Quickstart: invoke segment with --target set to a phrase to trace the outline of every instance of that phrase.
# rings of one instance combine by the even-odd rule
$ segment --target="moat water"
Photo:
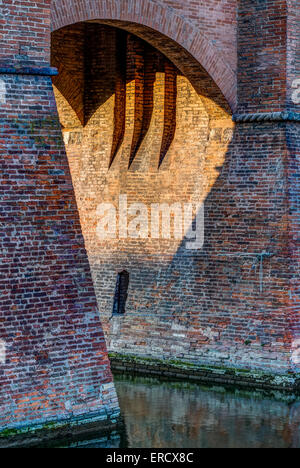
[[[300,448],[300,400],[277,392],[269,393],[227,389],[220,387],[208,387],[184,382],[162,381],[158,379],[119,375],[115,375],[115,381],[125,425],[123,430],[101,435],[94,434],[85,439],[65,441],[55,446],[74,447],[115,448],[125,447],[134,448]]]

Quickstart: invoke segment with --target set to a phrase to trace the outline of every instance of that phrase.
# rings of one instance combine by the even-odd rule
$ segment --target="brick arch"
[[[158,32],[175,42],[184,49],[201,65],[214,81],[224,96],[233,111],[235,111],[237,104],[237,92],[236,75],[222,57],[220,52],[204,35],[199,29],[186,19],[176,14],[172,8],[163,5],[155,0],[52,0],[51,22],[53,31],[78,22],[95,20],[112,21],[119,21],[139,24]]]

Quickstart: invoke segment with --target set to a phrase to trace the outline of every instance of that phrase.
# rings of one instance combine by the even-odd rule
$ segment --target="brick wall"
[[[67,159],[58,118],[50,76],[40,76],[49,73],[49,68],[50,33],[49,2],[3,2],[1,4],[2,47],[1,52],[1,65],[6,67],[0,74],[1,95],[0,152],[1,156],[0,187],[0,229],[1,233],[0,284],[0,358],[0,430],[27,427],[52,421],[63,424],[73,419],[73,422],[115,420],[119,412],[88,261],[85,248]],[[17,51],[22,42],[22,54]],[[4,72],[11,66],[9,73]]]
[[[300,293],[299,281],[300,261],[299,241],[300,223],[300,210],[299,203],[300,197],[299,174],[300,141],[299,134],[299,124],[294,123],[288,126],[287,133],[288,159],[288,191],[290,212],[289,223],[290,223],[289,234],[291,265],[292,273],[290,282],[291,298],[289,313],[291,318],[290,322],[293,336],[293,342],[292,351],[296,369],[299,370],[300,364],[299,354],[300,342],[300,330],[299,315]],[[299,99],[300,79],[300,46],[299,42],[300,26],[300,7],[298,1],[292,0],[288,2],[288,41],[287,64],[287,102],[289,109],[299,113],[300,105],[300,101],[294,99],[294,94],[298,89],[297,96]]]
[[[231,122],[231,112],[250,113],[299,110],[292,98],[292,87],[299,71],[298,6],[296,0],[219,1],[139,0],[46,0],[42,1],[2,0],[0,25],[1,57],[0,97],[1,107],[1,221],[2,239],[0,317],[1,428],[87,414],[101,418],[117,414],[118,410],[80,225],[81,224],[109,349],[146,355],[182,358],[204,363],[268,369],[279,372],[299,369],[299,189],[298,185],[299,124],[295,122]],[[205,202],[206,235],[203,250],[189,251],[179,241],[142,239],[100,242],[96,234],[98,204],[103,201],[117,204],[120,193],[127,193],[129,202]],[[131,274],[126,316],[110,320],[117,273],[125,268]],[[53,84],[80,215],[79,219],[50,80],[48,76],[38,76],[50,63],[50,27],[53,32],[52,64],[61,72]],[[95,24],[74,25],[91,19]],[[3,75],[3,67],[13,69]]]
[[[299,39],[300,33],[300,11],[299,2],[296,0],[290,0],[287,2],[288,10],[287,33],[287,86],[288,84],[287,102],[290,110],[299,111],[299,103],[294,102],[292,98],[296,90],[300,88],[300,49]],[[297,81],[297,89],[295,83],[296,79]],[[299,97],[298,92],[296,97]]]
[[[180,0],[165,0],[160,2],[167,5],[171,8],[180,16],[184,16],[200,30],[205,34],[223,56],[232,69],[236,72],[237,66],[237,34],[237,6],[238,2],[235,0],[199,0],[196,2],[192,0],[185,1],[184,3]]]
[[[142,24],[142,35],[145,39],[145,27],[151,28],[152,35],[164,34],[164,39],[160,37],[161,47],[164,48],[164,41],[173,41],[181,46],[182,54],[184,49],[202,65],[211,76],[222,91],[232,108],[236,109],[236,88],[237,38],[236,34],[237,22],[236,0],[196,2],[189,0],[183,3],[178,1],[140,0],[112,0],[108,1],[82,0],[53,0],[51,18],[52,30],[56,30],[65,26],[74,24],[81,21],[94,20],[102,20],[118,22],[122,21],[124,29],[131,29],[132,25],[136,30]]]
[[[109,349],[114,351],[212,364],[271,369],[279,372],[289,369],[291,337],[288,319],[288,293],[285,282],[288,266],[285,159],[286,155],[286,124],[242,124],[234,128],[228,107],[211,81],[200,68],[196,86],[162,55],[133,36],[123,33],[123,57],[118,56],[118,29],[94,24],[68,27],[53,33],[52,65],[59,66],[57,48],[60,44],[60,58],[70,78],[81,72],[83,59],[85,64],[84,77],[81,82],[84,98],[84,127],[79,123],[75,100],[67,101],[68,94],[77,88],[71,81],[53,80],[82,224],[102,320]],[[196,251],[186,250],[184,241],[145,239],[120,239],[101,241],[97,236],[97,208],[100,202],[113,203],[117,208],[120,194],[127,194],[128,203],[143,202],[150,208],[151,203],[205,202],[205,243],[203,249]],[[130,283],[125,316],[111,318],[117,274],[125,269],[130,273]],[[72,63],[75,43],[83,47]],[[123,86],[118,66],[120,62],[128,66],[123,72]],[[166,141],[162,164],[158,164]],[[191,80],[197,72],[191,65]],[[173,73],[176,79],[176,91],[174,85]],[[120,143],[114,142],[117,134]]]
[[[287,10],[285,1],[272,0],[258,1],[247,0],[239,3],[238,56],[239,60],[238,77],[238,99],[240,112],[267,112],[284,110],[286,102],[286,72],[287,30]],[[251,83],[251,90],[248,88]]]
[[[1,12],[0,33],[0,48],[1,52],[0,61],[0,66],[14,65],[17,63],[20,65],[49,65],[50,41],[50,12],[51,0],[43,0],[37,1],[25,0],[2,0],[0,6]]]

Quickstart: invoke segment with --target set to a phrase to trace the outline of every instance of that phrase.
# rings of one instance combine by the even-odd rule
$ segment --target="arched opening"
[[[180,46],[164,36],[143,26],[107,21],[83,22],[64,27],[52,33],[52,66],[59,68],[59,75],[52,80],[83,231],[108,349],[152,356],[154,343],[155,356],[188,358],[193,351],[194,335],[199,326],[202,306],[195,281],[201,247],[185,247],[185,240],[196,232],[195,222],[203,204],[217,179],[233,134],[233,126],[230,107],[219,89],[204,69]],[[130,286],[125,313],[110,314],[116,304],[116,275],[125,269],[130,276]],[[197,347],[206,338],[200,333],[197,339]]]
[[[172,60],[180,69],[179,62],[181,67],[190,66],[193,60],[195,68],[199,71],[199,63],[222,92],[233,111],[236,111],[237,101],[236,56],[236,8],[234,3],[226,7],[226,13],[222,11],[214,11],[214,17],[221,28],[215,28],[212,36],[211,19],[211,11],[215,5],[210,5],[210,1],[197,6],[197,24],[190,21],[184,15],[176,13],[176,9],[156,0],[111,0],[107,2],[103,0],[51,0],[51,25],[53,31],[81,22],[98,22],[99,18],[102,22],[123,28],[136,35],[150,42],[155,47],[168,56],[172,48]],[[181,71],[187,76],[187,69]],[[177,54],[173,52],[177,49]]]

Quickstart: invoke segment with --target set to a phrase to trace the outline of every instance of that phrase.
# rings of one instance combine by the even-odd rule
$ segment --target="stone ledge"
[[[255,370],[208,366],[176,360],[162,360],[115,353],[109,353],[112,371],[120,373],[132,373],[147,376],[158,376],[169,379],[171,378],[202,383],[217,384],[244,388],[253,389],[275,390],[300,395],[300,374],[279,374],[271,373]]]
[[[50,77],[59,75],[58,74],[58,70],[56,68],[52,67],[19,67],[21,68],[15,67],[0,67],[0,75],[21,75],[42,76],[50,76]]]
[[[300,122],[300,113],[285,111],[287,112],[280,112],[260,113],[238,114],[234,114],[232,118],[234,122],[239,123],[265,122]]]
[[[107,434],[107,433],[123,427],[124,423],[119,413],[113,414],[109,417],[103,412],[88,415],[76,416],[43,422],[37,423],[30,425],[22,425],[1,430],[0,435],[0,448],[27,447],[36,445],[42,443],[62,439],[72,438],[77,436],[94,433],[100,434]]]

